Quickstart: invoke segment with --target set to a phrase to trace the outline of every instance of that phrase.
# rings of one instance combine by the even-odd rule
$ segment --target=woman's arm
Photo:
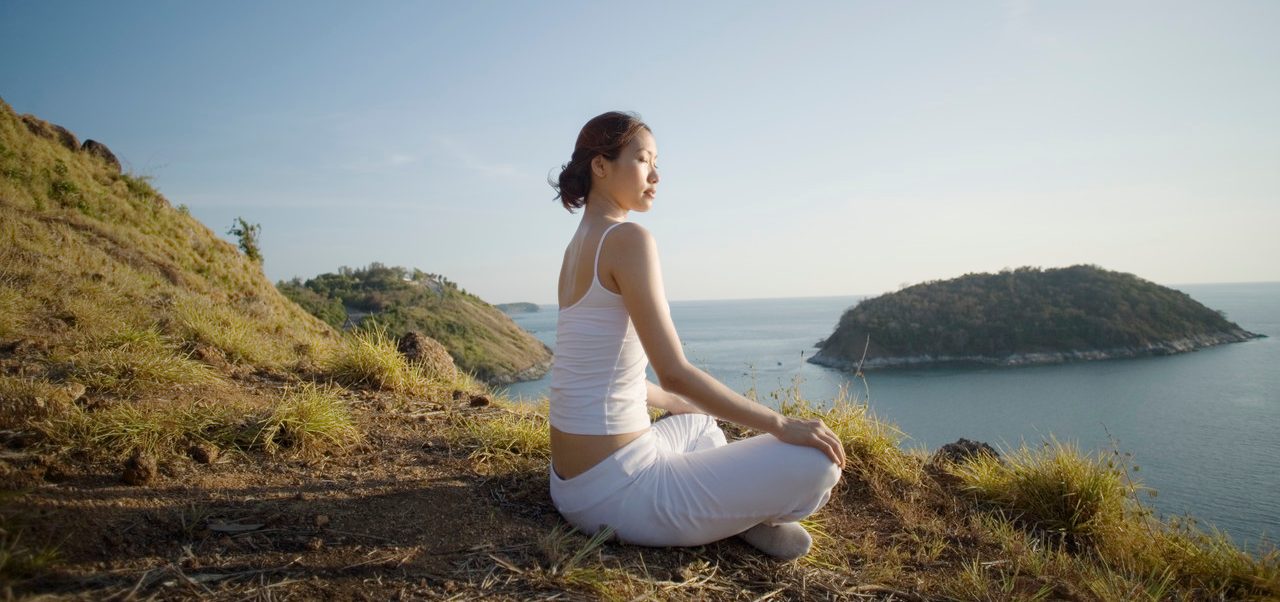
[[[670,412],[672,414],[697,413],[703,413],[698,407],[679,396],[663,389],[657,384],[647,380],[647,405]]]
[[[625,306],[650,363],[658,376],[661,389],[679,396],[714,416],[772,435],[785,442],[816,447],[838,464],[844,465],[844,450],[836,435],[819,420],[802,420],[786,417],[763,405],[749,400],[689,363],[685,357],[671,319],[664,289],[655,241],[647,230],[633,222],[619,227],[606,241],[610,248],[610,273],[618,285]]]

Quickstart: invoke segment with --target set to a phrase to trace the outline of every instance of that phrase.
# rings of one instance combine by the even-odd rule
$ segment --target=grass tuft
[[[983,454],[963,463],[948,465],[947,469],[962,480],[964,490],[976,498],[992,503],[1012,513],[1016,521],[1059,538],[1072,547],[1092,547],[1103,538],[1124,527],[1127,508],[1137,488],[1127,480],[1122,466],[1118,465],[1104,451],[1090,455],[1082,454],[1075,445],[1052,438],[1037,450],[1024,445],[998,458]]]
[[[21,430],[29,428],[32,423],[65,413],[72,405],[71,396],[66,389],[42,379],[0,375],[0,429]]]
[[[215,303],[206,297],[186,296],[176,303],[173,313],[179,335],[186,341],[204,343],[221,350],[229,362],[273,368],[282,366],[289,359],[287,354],[268,333],[262,331],[263,321],[237,311],[229,305]]]
[[[304,456],[316,455],[332,450],[344,450],[361,440],[361,433],[351,418],[347,405],[339,396],[340,389],[305,382],[301,387],[286,390],[281,401],[269,414],[252,424],[250,431],[252,435],[246,447],[259,448],[272,454],[285,448]]]
[[[92,390],[126,396],[160,389],[174,385],[199,384],[213,384],[221,381],[220,377],[206,365],[190,359],[188,355],[176,349],[171,341],[154,328],[142,329],[123,328],[104,338],[91,348],[77,352],[68,358],[68,370],[70,377]]]
[[[260,409],[241,404],[199,401],[181,405],[142,405],[124,401],[93,411],[74,406],[66,413],[42,422],[38,426],[52,444],[61,448],[86,450],[92,454],[120,458],[136,452],[159,456],[180,453],[193,443],[211,443],[222,449],[243,451],[259,450],[269,453],[288,451],[305,457],[333,450],[344,450],[362,438],[336,388],[305,384],[300,387],[286,390],[275,407]]]
[[[544,470],[550,463],[550,434],[547,416],[548,404],[545,399],[536,404],[520,404],[498,399],[491,406],[492,410],[481,413],[455,413],[450,415],[448,434],[451,444],[471,449],[469,456],[478,469],[494,473],[501,473],[528,470]]]
[[[432,396],[445,390],[445,380],[452,381],[453,379],[434,378],[422,366],[408,361],[397,349],[395,342],[388,337],[384,327],[376,326],[369,329],[344,334],[343,344],[337,346],[331,355],[323,360],[323,370],[335,380],[347,386],[365,386],[409,395]]]

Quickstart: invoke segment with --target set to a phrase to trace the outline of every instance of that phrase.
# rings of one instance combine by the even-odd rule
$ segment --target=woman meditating
[[[550,491],[555,506],[567,521],[587,534],[609,526],[623,542],[651,546],[696,546],[736,535],[766,553],[785,560],[800,557],[809,550],[812,539],[798,522],[826,504],[846,458],[839,439],[822,421],[792,419],[743,397],[687,361],[669,314],[655,242],[648,230],[626,220],[630,211],[648,211],[654,204],[659,180],[656,142],[649,128],[635,114],[611,112],[592,118],[580,131],[571,159],[553,186],[567,211],[585,207],[579,226],[565,253],[559,280],[559,315],[550,393],[551,452]],[[727,444],[713,416],[766,433]],[[646,405],[663,409],[672,414],[651,424]],[[659,382],[646,380],[646,366],[652,363]]]

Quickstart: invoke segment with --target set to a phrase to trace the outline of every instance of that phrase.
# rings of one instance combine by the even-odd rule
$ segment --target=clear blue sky
[[[880,293],[907,283],[1016,266],[1094,263],[1167,284],[1280,279],[1280,2],[971,2],[689,3],[637,2],[48,2],[0,1],[0,95],[19,112],[30,112],[109,145],[125,164],[222,236],[237,215],[261,224],[266,273],[273,281],[380,262],[441,273],[489,301],[555,303],[559,261],[580,217],[560,209],[546,180],[568,157],[580,125],[606,109],[636,110],[656,131],[663,182],[653,211],[631,216],[656,235],[671,300]]]

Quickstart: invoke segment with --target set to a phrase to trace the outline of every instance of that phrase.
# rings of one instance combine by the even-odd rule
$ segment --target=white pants
[[[651,546],[699,546],[734,535],[761,523],[775,524],[803,519],[824,505],[841,474],[840,468],[816,448],[786,444],[768,434],[728,443],[713,418],[704,414],[678,414],[654,423],[650,430],[583,473],[565,481],[550,469],[550,496],[563,517],[585,534],[610,525],[623,542]]]

